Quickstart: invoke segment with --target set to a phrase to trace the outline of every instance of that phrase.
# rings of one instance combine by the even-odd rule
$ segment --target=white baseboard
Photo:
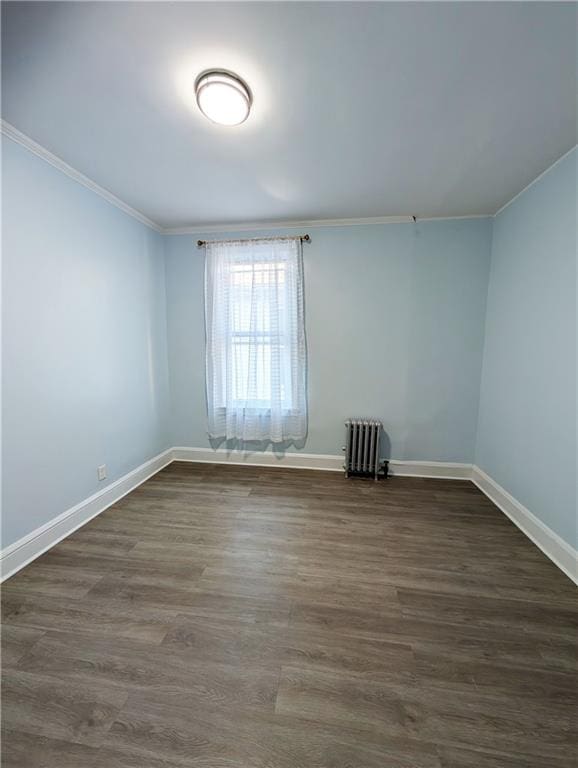
[[[224,463],[228,464],[271,467],[311,469],[330,471],[343,471],[344,457],[337,455],[313,454],[298,452],[286,452],[280,455],[270,451],[263,452],[205,448],[183,447],[174,447],[173,452],[173,460],[189,462],[208,463]]]
[[[116,502],[173,461],[309,469],[343,472],[343,456],[319,454],[228,451],[224,449],[213,450],[205,448],[176,447],[167,450],[136,468],[102,490],[76,505],[6,548],[0,554],[0,582],[9,577]],[[556,566],[578,585],[578,567],[576,551],[477,466],[459,463],[391,460],[389,465],[391,474],[397,476],[463,480],[470,480],[532,540]]]
[[[441,462],[411,461],[390,460],[389,467],[390,474],[397,476],[416,477],[446,479],[455,480],[471,480],[472,465],[465,463]]]
[[[471,478],[474,483],[550,560],[574,582],[578,585],[578,552],[553,531],[481,469],[475,465],[472,470]]]
[[[173,461],[180,461],[204,463],[224,463],[242,465],[310,469],[339,472],[343,472],[343,455],[310,454],[301,452],[278,454],[271,452],[230,451],[226,449],[175,447],[167,450],[136,468],[102,490],[86,499],[2,550],[0,554],[0,582],[8,578],[113,504]],[[433,462],[392,462],[390,466],[395,475],[431,477],[462,478],[468,476],[471,471],[470,465],[448,464]]]
[[[204,463],[223,463],[241,465],[311,469],[327,471],[344,472],[344,455],[313,454],[298,452],[286,452],[280,455],[270,451],[265,452],[185,447],[175,447],[173,451],[173,460]],[[452,479],[471,479],[472,464],[394,460],[389,462],[390,474],[398,476],[424,477]]]
[[[0,581],[5,580],[52,547],[57,543],[109,507],[167,465],[172,462],[172,450],[168,449],[125,475],[93,495],[67,510],[52,520],[2,550],[0,554]]]

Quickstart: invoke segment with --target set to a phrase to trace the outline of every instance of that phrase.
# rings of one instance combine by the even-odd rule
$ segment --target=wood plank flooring
[[[577,676],[576,671],[578,615],[575,588],[470,482],[397,478],[376,484],[323,472],[174,463],[9,580],[2,589],[3,651],[2,767],[9,768],[565,768],[576,767]]]

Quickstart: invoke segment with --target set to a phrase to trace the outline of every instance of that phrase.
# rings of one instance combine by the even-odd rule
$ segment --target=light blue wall
[[[573,546],[577,545],[576,495],[576,376],[577,326],[576,322],[577,154],[575,149],[551,169],[496,217],[494,223],[476,459],[478,465],[542,521]]]
[[[358,413],[382,418],[391,444],[386,453],[393,459],[475,462],[565,540],[576,546],[576,151],[555,166],[492,221],[488,219],[446,220],[409,224],[314,228],[304,250],[309,372],[309,433],[304,452],[338,454],[343,443],[343,419]],[[7,546],[171,445],[207,447],[204,365],[203,252],[195,247],[196,236],[159,236],[11,141],[3,141],[3,503],[2,546]],[[242,233],[242,237],[292,233],[288,229]],[[107,482],[97,482],[96,466],[108,464]]]
[[[312,241],[304,246],[307,336],[309,357],[309,434],[303,452],[339,454],[344,440],[344,419],[358,414],[381,418],[391,442],[390,456],[396,459],[471,462],[474,456],[491,233],[491,219],[468,219],[399,224],[317,228],[310,230]],[[166,238],[167,321],[172,410],[171,431],[173,445],[208,447],[205,391],[203,289],[204,252],[193,244],[201,236],[170,236]],[[243,232],[242,237],[290,232],[290,230]],[[205,237],[218,238],[213,232]]]
[[[161,236],[131,218],[12,141],[3,140],[3,154],[3,485],[2,546],[8,545],[161,451],[168,445],[168,385],[163,244]],[[108,465],[108,480],[97,482],[97,465]]]

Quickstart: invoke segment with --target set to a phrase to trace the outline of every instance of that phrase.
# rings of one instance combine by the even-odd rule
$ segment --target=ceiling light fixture
[[[210,120],[215,123],[228,126],[238,125],[244,122],[248,117],[252,103],[252,97],[249,87],[241,78],[230,72],[223,70],[209,70],[200,74],[195,81],[195,91],[197,103],[202,113]]]

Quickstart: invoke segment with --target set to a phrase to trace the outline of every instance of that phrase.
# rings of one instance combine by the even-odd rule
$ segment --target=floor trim
[[[389,465],[390,474],[397,476],[418,477],[457,480],[471,480],[472,465],[466,463],[444,462],[408,461],[390,460]]]
[[[4,581],[45,552],[140,485],[167,465],[172,462],[172,449],[169,449],[149,460],[93,495],[67,510],[52,520],[2,550],[0,554],[0,581]]]
[[[136,468],[102,490],[86,499],[3,550],[0,554],[0,581],[5,580],[123,497],[173,461],[308,469],[339,472],[343,472],[343,456],[319,454],[230,451],[226,449],[175,447],[167,450]],[[458,480],[470,480],[563,572],[578,585],[577,551],[567,543],[477,466],[463,463],[391,460],[390,467],[391,475]]]
[[[313,454],[298,452],[275,453],[271,451],[266,452],[186,447],[174,447],[173,452],[173,460],[206,463],[223,463],[241,465],[308,469],[343,472],[344,455]],[[471,479],[472,464],[442,462],[408,461],[392,460],[389,464],[391,475],[402,476],[453,479]]]
[[[329,471],[343,471],[343,456],[294,452],[277,453],[270,451],[251,451],[187,447],[174,447],[173,452],[173,460],[201,463],[218,463],[255,466],[310,469]]]
[[[578,585],[578,552],[541,521],[529,510],[481,469],[474,465],[471,477],[473,483],[516,525],[550,560],[574,582]]]

